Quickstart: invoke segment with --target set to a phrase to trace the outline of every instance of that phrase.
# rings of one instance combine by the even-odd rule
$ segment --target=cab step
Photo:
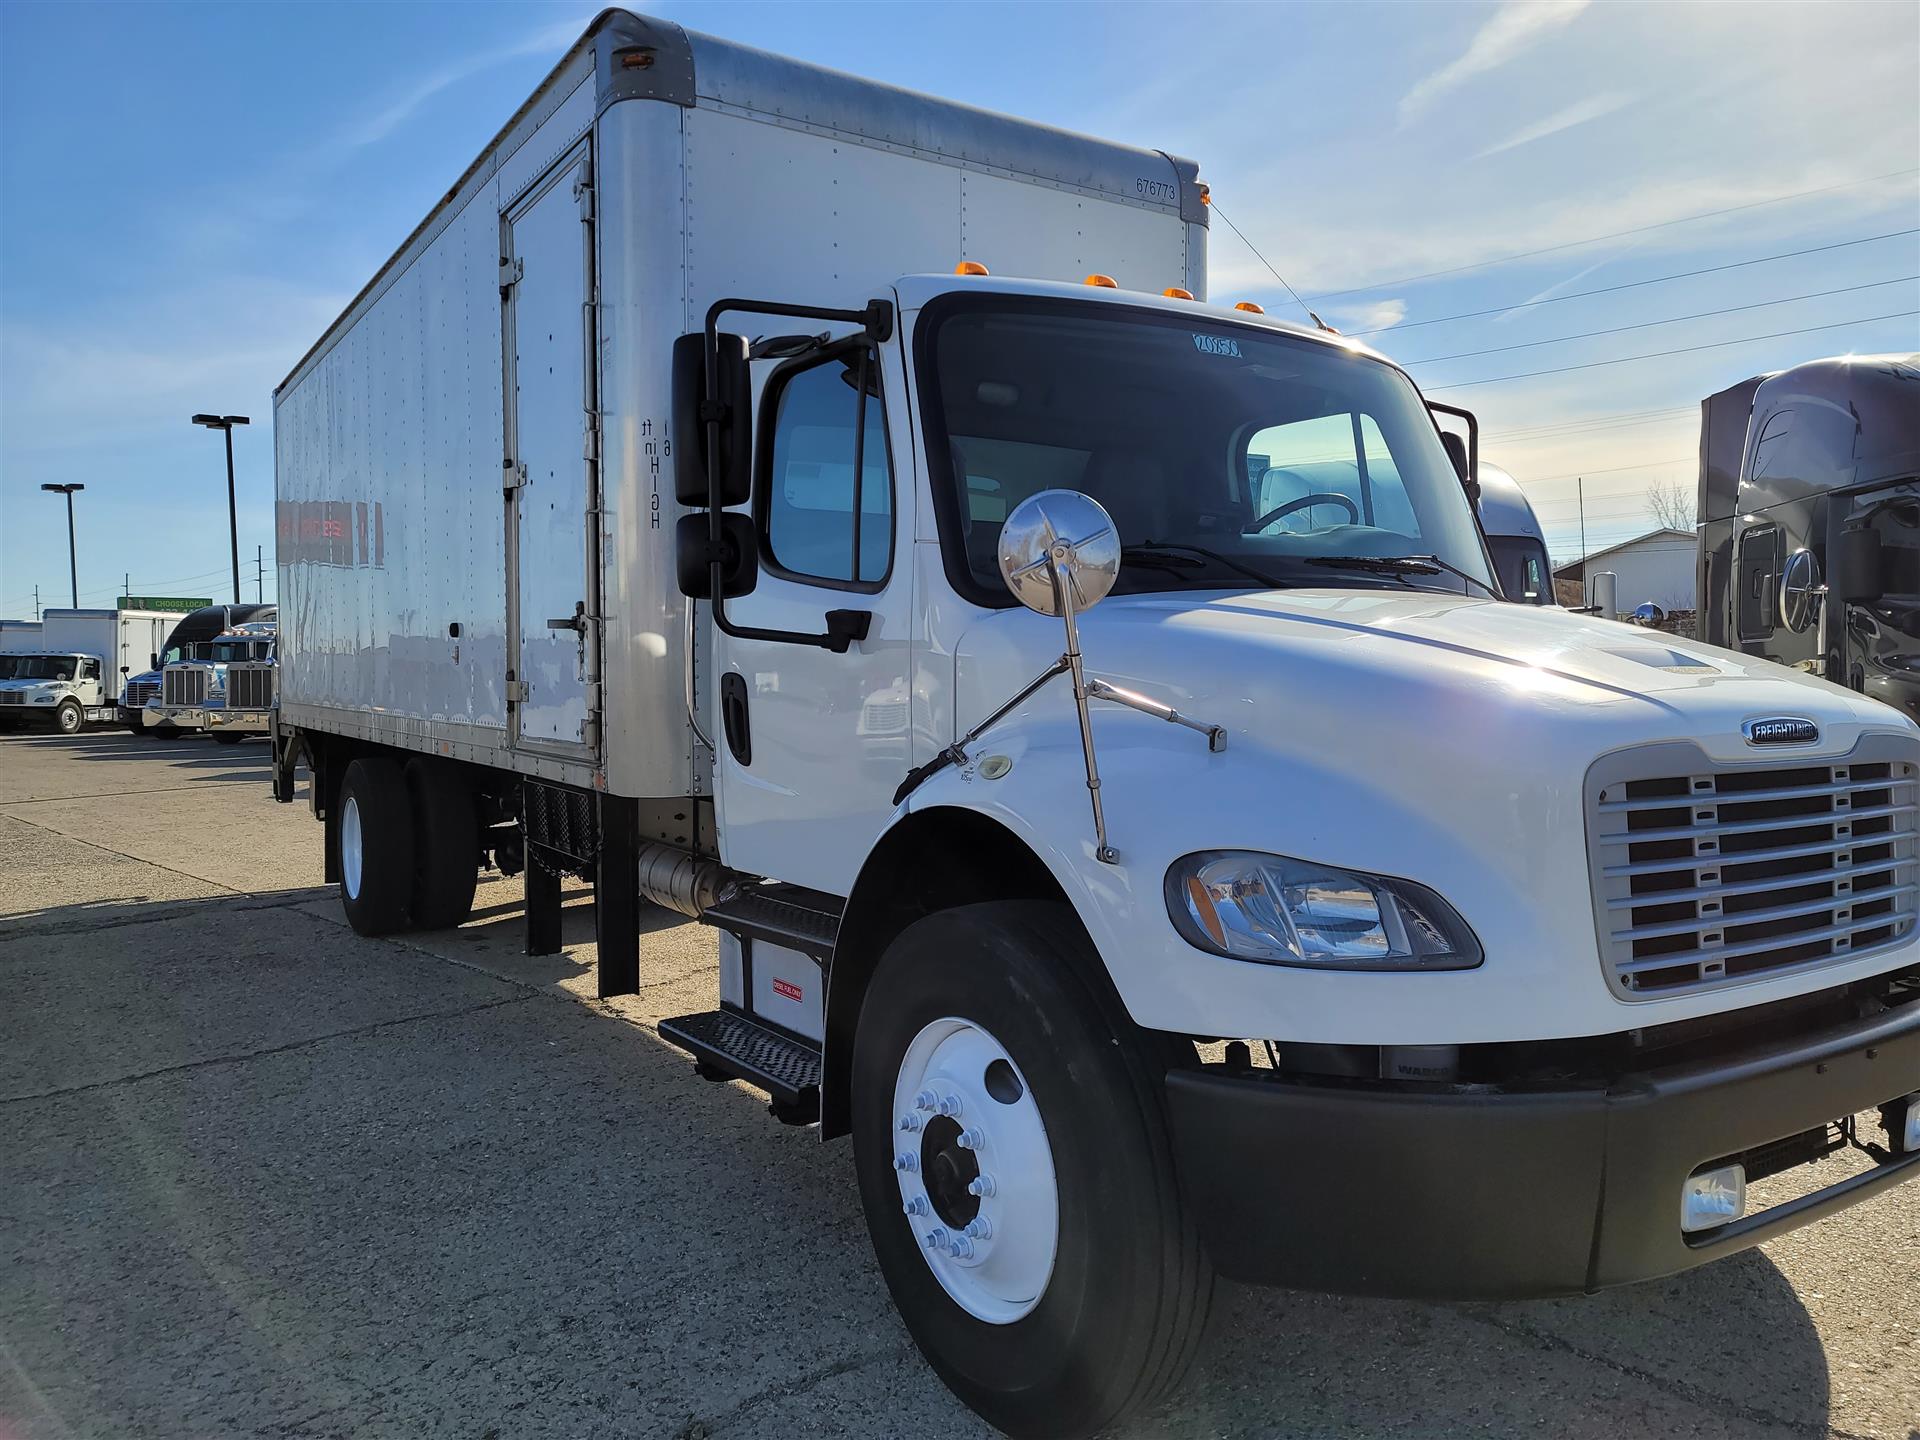
[[[839,897],[798,886],[786,885],[745,886],[701,913],[701,922],[726,930],[744,940],[760,940],[812,956],[824,966],[831,960],[845,901]]]
[[[777,1117],[790,1123],[809,1123],[818,1117],[821,1052],[816,1045],[761,1024],[733,1010],[718,1010],[663,1020],[658,1027],[659,1035],[694,1056],[701,1073],[709,1078],[737,1078],[768,1093]]]

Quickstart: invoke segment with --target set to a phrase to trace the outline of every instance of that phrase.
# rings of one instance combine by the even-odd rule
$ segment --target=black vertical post
[[[223,429],[225,440],[228,486],[229,490],[230,538],[232,568],[233,600],[236,605],[241,603],[240,574],[238,567],[237,534],[237,512],[232,441],[232,427],[229,423]]]
[[[634,799],[603,794],[598,795],[600,816],[595,899],[597,954],[597,994],[600,998],[637,993],[639,969],[639,927],[637,881],[637,807]]]
[[[528,844],[524,877],[527,932],[525,953],[529,955],[545,955],[557,953],[563,948],[561,934],[561,887],[559,871],[546,863],[537,848]]]
[[[68,513],[69,527],[70,573],[70,582],[73,608],[78,609],[77,574],[77,554],[74,525],[73,492],[70,487],[65,494]]]

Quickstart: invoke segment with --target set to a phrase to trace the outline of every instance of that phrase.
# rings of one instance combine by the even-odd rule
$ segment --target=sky
[[[1695,486],[1700,398],[1744,377],[1823,355],[1920,348],[1920,4],[1724,4],[1076,5],[657,4],[649,8],[689,27],[966,102],[1197,159],[1216,200],[1209,292],[1299,317],[1275,270],[1327,321],[1403,362],[1432,397],[1478,411],[1485,455],[1521,479],[1561,559],[1588,550],[1650,530],[1649,485]],[[597,8],[578,4],[60,4],[0,3],[0,617],[67,602],[65,507],[41,483],[75,483],[81,603],[110,603],[129,575],[134,594],[229,595],[221,438],[188,422],[198,410],[251,416],[235,434],[244,599],[255,597],[254,547],[265,547],[265,598],[273,599],[271,390],[544,76]]]

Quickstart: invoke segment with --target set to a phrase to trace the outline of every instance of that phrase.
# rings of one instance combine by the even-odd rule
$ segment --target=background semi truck
[[[1826,677],[1920,717],[1920,354],[1849,356],[1813,361],[1728,387],[1701,402],[1698,585],[1701,638]]]
[[[707,1078],[746,1081],[779,1119],[849,1136],[875,1254],[909,1331],[947,1385],[1013,1434],[1087,1434],[1150,1402],[1180,1378],[1208,1313],[1214,1276],[1368,1293],[1465,1297],[1572,1294],[1687,1269],[1882,1191],[1920,1166],[1920,949],[1914,944],[1917,729],[1892,709],[1764,661],[1498,598],[1474,492],[1474,426],[1450,449],[1408,376],[1361,345],[1204,299],[1208,207],[1192,163],[972,110],[612,11],[602,15],[275,392],[281,677],[272,782],[285,802],[304,759],[330,881],[362,934],[455,925],[471,911],[478,865],[525,873],[527,949],[558,950],[561,876],[592,882],[601,995],[637,988],[642,904],[690,914],[721,931],[713,1007],[658,1025]],[[1763,1182],[1839,1148],[1866,1159],[1776,1200]]]
[[[254,624],[274,624],[278,608],[273,604],[208,605],[174,618],[164,642],[146,657],[147,669],[127,677],[117,720],[134,733],[161,736],[179,733],[171,721],[156,712],[149,723],[148,706],[164,699],[164,670],[191,657],[195,648],[234,628]]]

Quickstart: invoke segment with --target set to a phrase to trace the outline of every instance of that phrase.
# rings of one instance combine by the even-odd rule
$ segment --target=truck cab
[[[173,626],[161,648],[150,655],[148,671],[127,675],[116,720],[136,735],[162,737],[178,733],[179,728],[163,710],[155,710],[150,720],[147,707],[154,702],[163,700],[164,669],[190,660],[196,647],[232,629],[253,624],[273,624],[278,607],[266,604],[205,606],[184,615]]]
[[[0,681],[0,722],[44,726],[65,734],[78,734],[89,721],[105,718],[107,689],[103,677],[103,662],[99,656],[76,653],[43,653],[5,656],[10,674]]]
[[[162,667],[160,692],[145,705],[148,727],[207,732],[222,743],[235,743],[249,733],[264,733],[267,727],[275,625],[272,621],[241,623],[215,637],[188,645],[183,657]],[[244,701],[229,712],[229,698],[236,671],[243,677]],[[268,677],[265,690],[259,677],[264,669]]]
[[[1476,509],[1485,535],[1488,551],[1505,597],[1517,603],[1539,606],[1556,606],[1551,564],[1542,527],[1522,487],[1509,472],[1483,459],[1478,464],[1479,497]]]

